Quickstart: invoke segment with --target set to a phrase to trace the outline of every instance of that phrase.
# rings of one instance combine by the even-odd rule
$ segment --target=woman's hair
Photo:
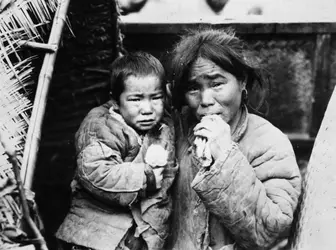
[[[260,108],[265,98],[266,87],[268,88],[269,81],[268,76],[253,58],[252,55],[248,56],[249,51],[243,41],[236,37],[232,29],[221,30],[209,28],[188,31],[175,46],[171,53],[168,67],[169,73],[169,80],[172,84],[173,106],[179,110],[185,105],[185,96],[188,86],[188,77],[192,65],[199,57],[212,61],[224,70],[232,74],[239,80],[246,82],[246,88],[249,92],[257,87],[261,90],[262,97],[258,97],[259,104],[251,106],[253,110]]]
[[[127,78],[131,76],[138,77],[144,77],[152,75],[157,76],[160,80],[162,87],[162,89],[165,93],[165,71],[163,66],[158,59],[148,53],[139,51],[137,52],[129,53],[118,58],[111,64],[111,73],[110,84],[111,96],[115,101],[119,102],[119,98],[123,91],[125,86],[124,84]]]

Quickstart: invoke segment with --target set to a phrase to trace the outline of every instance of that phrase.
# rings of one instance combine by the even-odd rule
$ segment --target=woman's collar
[[[240,140],[244,134],[247,128],[248,120],[248,110],[246,105],[243,105],[241,109],[241,114],[237,124],[234,130],[232,131],[231,136],[232,140],[235,142],[241,141]]]

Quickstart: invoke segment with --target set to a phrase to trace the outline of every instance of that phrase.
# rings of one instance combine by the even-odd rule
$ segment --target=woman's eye
[[[188,86],[187,92],[194,92],[199,90],[200,89],[196,86],[190,86],[189,88]]]
[[[225,83],[221,82],[215,82],[217,83],[213,83],[212,86],[214,88],[222,87],[221,86]]]
[[[199,91],[198,89],[193,89],[195,90],[188,90],[186,93],[190,95],[198,95]]]

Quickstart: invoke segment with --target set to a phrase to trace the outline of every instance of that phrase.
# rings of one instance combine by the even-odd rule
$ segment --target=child
[[[85,118],[76,134],[77,169],[73,186],[73,198],[70,210],[56,235],[64,244],[72,249],[95,249],[99,250],[124,249],[136,250],[140,249],[157,250],[162,249],[168,234],[168,220],[172,207],[169,189],[174,179],[177,169],[175,165],[174,131],[172,122],[164,114],[165,85],[164,81],[165,75],[163,67],[155,57],[143,52],[129,54],[119,58],[112,64],[111,93],[112,99],[107,103],[90,111]]]

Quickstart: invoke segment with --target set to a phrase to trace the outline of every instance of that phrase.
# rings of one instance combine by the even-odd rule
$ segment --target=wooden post
[[[300,206],[297,226],[295,230],[292,246],[292,250],[326,250],[335,249],[336,215],[336,90],[334,90],[326,111],[319,131],[316,138],[310,160],[307,169],[302,201]]]

